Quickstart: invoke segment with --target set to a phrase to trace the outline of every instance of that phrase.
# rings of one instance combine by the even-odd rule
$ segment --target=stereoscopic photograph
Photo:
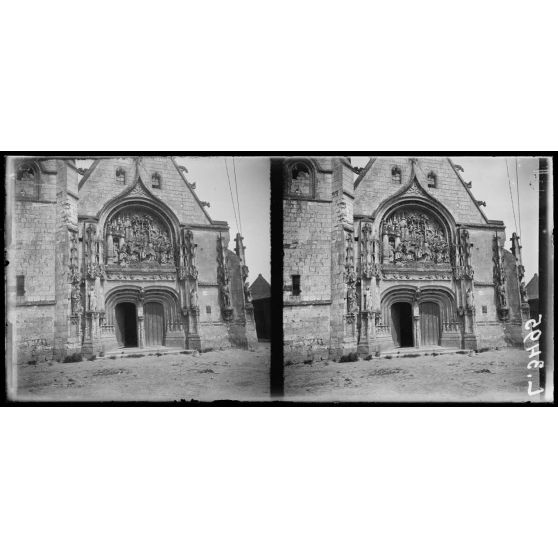
[[[12,401],[164,401],[263,400],[269,398],[270,311],[269,159],[261,157],[215,157],[121,156],[115,155],[104,157],[8,157],[6,161],[6,269],[7,337],[6,365],[8,396]]]
[[[292,401],[435,402],[552,402],[553,346],[547,343],[546,357],[540,356],[541,319],[544,314],[547,328],[552,327],[552,304],[539,305],[539,276],[552,285],[552,250],[539,247],[539,231],[548,240],[554,225],[549,222],[543,231],[539,216],[539,196],[552,190],[550,157],[440,157],[431,156],[323,157],[275,158],[272,163],[283,184],[283,297],[284,399]],[[545,250],[541,260],[549,269],[539,269],[540,250]],[[551,211],[552,203],[541,209]]]

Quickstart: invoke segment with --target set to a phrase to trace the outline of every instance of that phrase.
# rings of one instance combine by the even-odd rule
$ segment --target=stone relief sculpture
[[[384,263],[403,265],[419,263],[428,264],[450,264],[450,247],[444,231],[440,224],[431,216],[416,209],[399,209],[382,223],[381,229],[383,237],[383,255]]]
[[[120,265],[121,267],[158,266],[173,265],[173,246],[168,230],[159,220],[146,213],[139,213],[131,210],[125,212],[121,212],[112,218],[107,225],[107,232],[108,262]]]
[[[347,301],[347,314],[355,314],[358,310],[356,291],[357,279],[356,271],[352,270],[347,273],[346,277],[347,293],[346,297]]]
[[[102,262],[102,242],[97,237],[97,229],[95,224],[91,223],[85,225],[84,236],[84,242],[83,246],[84,252],[84,271],[88,279],[95,279],[95,278],[104,276],[104,265]]]
[[[504,262],[503,249],[501,245],[497,234],[494,235],[494,253],[493,257],[494,267],[494,283],[497,296],[498,308],[499,315],[501,319],[505,319],[508,317],[509,311],[507,300],[506,278],[504,268]]]
[[[372,238],[372,226],[370,223],[366,223],[362,226],[361,233],[361,272],[363,277],[369,279],[376,275],[377,269],[375,258],[375,242]]]
[[[71,295],[71,313],[75,315],[80,314],[83,310],[81,302],[81,290],[79,284],[75,284],[72,288]]]
[[[344,200],[340,200],[337,206],[337,212],[338,222],[342,225],[348,224],[350,223],[348,213],[347,204]]]
[[[358,311],[357,297],[356,293],[357,275],[354,268],[354,244],[353,233],[348,230],[345,234],[345,267],[344,278],[346,285],[346,295],[347,305],[346,310],[349,317]]]
[[[354,247],[353,234],[347,231],[345,237],[346,242],[345,243],[345,248],[346,252],[345,257],[345,266],[347,270],[354,268]]]
[[[217,251],[218,277],[219,289],[222,313],[225,319],[232,319],[233,311],[231,303],[230,286],[230,279],[226,264],[226,247],[223,239],[220,234],[217,238]]]
[[[81,279],[79,261],[78,232],[73,231],[70,235],[70,250],[69,273],[69,279],[71,283],[79,283]]]

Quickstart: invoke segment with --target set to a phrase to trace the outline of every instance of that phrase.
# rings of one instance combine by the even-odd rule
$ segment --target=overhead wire
[[[516,182],[517,202],[518,209],[518,213],[519,231],[520,237],[522,236],[521,223],[521,218],[520,201],[519,190],[518,169],[518,157],[515,157]]]
[[[236,171],[235,159],[236,158],[232,157],[233,161],[234,177],[236,193],[237,205],[238,213],[239,227],[239,231],[242,236],[242,225],[240,207],[239,203],[238,188],[237,176]]]
[[[235,207],[233,194],[230,179],[229,171],[226,158],[225,156],[224,161],[225,165],[227,174],[229,188],[231,196],[231,200],[233,208],[234,215],[235,217],[235,221],[238,229],[240,228],[238,222],[238,220]]]
[[[510,177],[507,157],[505,158],[506,164],[507,176],[511,202],[512,206],[512,211],[513,213],[516,230],[518,230],[517,221],[516,217],[514,204],[512,191]]]

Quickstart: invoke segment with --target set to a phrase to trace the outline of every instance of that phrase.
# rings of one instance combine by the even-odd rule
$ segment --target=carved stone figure
[[[81,302],[81,294],[79,285],[74,285],[73,289],[72,287],[71,298],[72,314],[77,314],[81,313],[83,309]]]
[[[89,311],[92,312],[96,312],[97,310],[97,297],[96,292],[94,287],[91,287],[91,288],[88,294],[89,300]]]
[[[356,286],[352,283],[347,286],[347,309],[348,313],[353,313],[357,311],[356,296]]]
[[[505,284],[504,283],[500,283],[497,287],[498,298],[499,300],[499,304],[501,308],[506,308],[507,306],[507,300]]]
[[[526,303],[527,301],[527,297],[526,286],[524,281],[521,281],[520,286],[520,291],[521,303]]]
[[[248,282],[247,280],[244,284],[244,292],[245,300],[247,304],[251,304],[252,300],[252,297]]]
[[[338,222],[341,224],[348,224],[349,222],[348,214],[347,209],[347,205],[345,201],[341,200],[338,204],[337,208],[338,218]]]
[[[353,242],[353,236],[351,232],[346,232],[346,252],[345,263],[346,267],[354,267]]]
[[[194,241],[194,236],[192,230],[188,229],[184,233],[184,262],[188,276],[196,280],[198,275],[196,260],[197,245]]]
[[[123,267],[134,265],[166,265],[172,263],[174,251],[169,233],[165,225],[157,219],[146,213],[138,213],[131,210],[124,213],[120,213],[109,221],[107,225],[107,246],[112,246],[118,264]]]
[[[461,233],[462,244],[463,250],[462,255],[463,253],[463,259],[465,267],[471,266],[471,249],[472,245],[469,241],[469,232],[467,229],[463,229]]]
[[[466,300],[467,308],[471,311],[474,307],[474,300],[473,293],[471,289],[472,288],[468,288],[466,292]]]
[[[364,298],[364,309],[369,312],[372,311],[373,305],[372,295],[370,289],[370,287],[366,287]]]
[[[191,288],[190,293],[190,306],[193,310],[198,308],[198,295],[196,287],[195,286]]]
[[[221,298],[222,304],[224,309],[229,309],[231,306],[230,294],[228,284],[221,284],[220,287]]]
[[[432,216],[415,209],[399,209],[385,220],[382,225],[382,229],[384,236],[384,248],[388,263],[399,263],[404,264],[416,262],[432,262],[436,264],[446,264],[450,262],[450,248],[444,229]]]

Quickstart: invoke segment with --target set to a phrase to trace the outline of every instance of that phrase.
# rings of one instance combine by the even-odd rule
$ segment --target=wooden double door
[[[425,302],[420,304],[420,321],[421,343],[422,346],[440,345],[440,312],[438,304],[431,302]]]
[[[165,344],[165,321],[163,305],[156,302],[149,302],[144,305],[144,314],[145,318],[144,322],[145,326],[145,340],[146,346],[161,346]]]

